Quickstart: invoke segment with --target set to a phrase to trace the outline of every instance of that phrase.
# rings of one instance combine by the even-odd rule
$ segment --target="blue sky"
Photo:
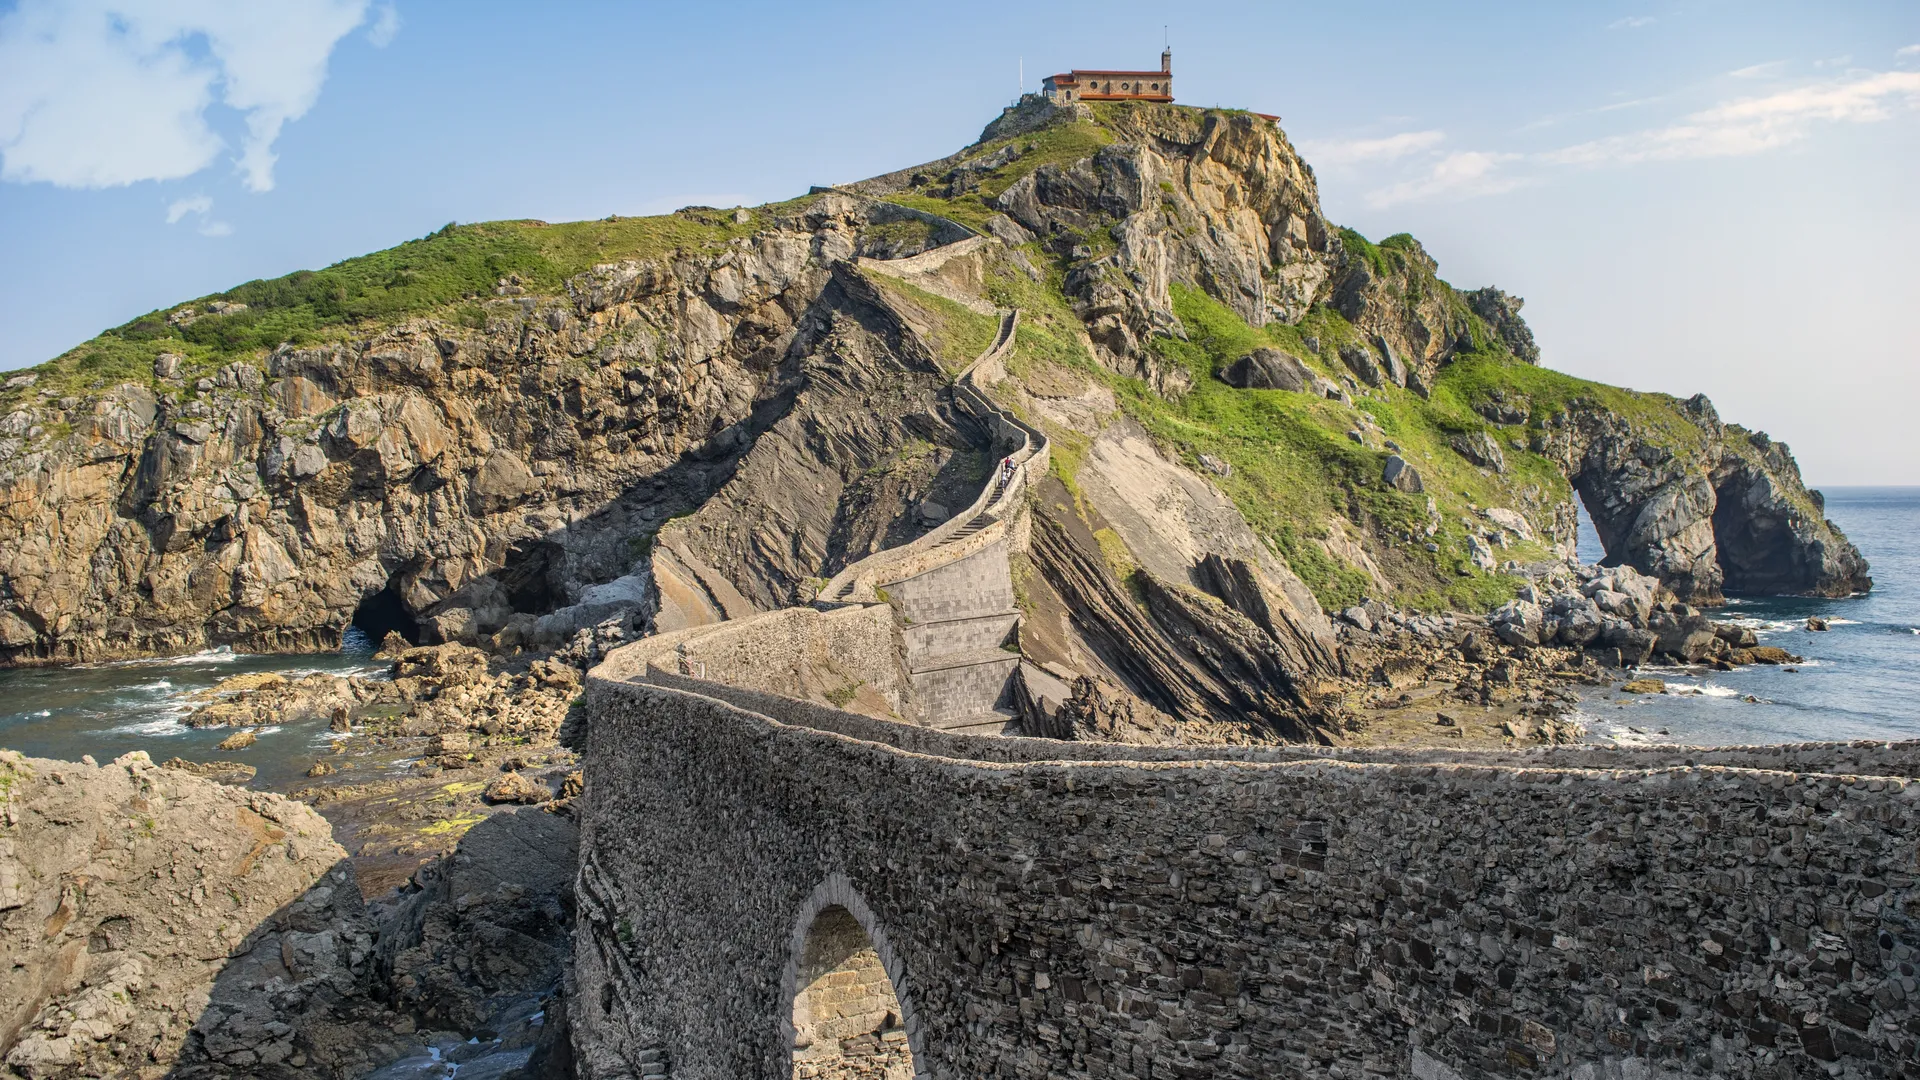
[[[1272,111],[1317,169],[1328,215],[1371,236],[1414,232],[1457,286],[1496,284],[1523,297],[1549,366],[1642,389],[1710,394],[1724,415],[1790,442],[1812,484],[1920,483],[1910,412],[1920,397],[1920,347],[1909,324],[1920,291],[1920,3],[1227,3],[879,4],[429,3],[422,0],[17,0],[0,8],[0,369],[37,364],[107,326],[185,298],[378,249],[456,221],[527,217],[561,220],[772,200],[940,156],[968,143],[1025,82],[1073,66],[1153,66],[1168,25],[1181,102]]]

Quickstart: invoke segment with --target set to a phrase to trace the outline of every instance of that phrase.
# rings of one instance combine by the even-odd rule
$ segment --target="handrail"
[[[954,386],[955,402],[989,426],[994,449],[1011,451],[1004,456],[1014,464],[1009,475],[995,462],[992,475],[972,504],[911,542],[877,552],[846,567],[821,589],[815,603],[833,605],[878,602],[878,589],[888,573],[951,542],[968,525],[984,517],[986,521],[973,536],[978,537],[1004,522],[1018,495],[1025,489],[1030,467],[1038,457],[1043,468],[1048,448],[1046,436],[1000,409],[978,385],[977,376],[985,370],[1004,374],[1004,360],[1013,348],[1020,314],[1017,309],[1004,313],[996,340],[961,373]],[[963,542],[955,545],[954,560],[971,554],[979,545]],[[902,573],[891,580],[898,580],[913,574]]]

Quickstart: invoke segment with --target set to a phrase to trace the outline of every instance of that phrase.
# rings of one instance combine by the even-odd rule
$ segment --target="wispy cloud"
[[[1730,102],[1691,114],[1677,123],[1644,131],[1588,141],[1542,155],[1543,162],[1566,165],[1629,164],[1646,161],[1735,156],[1763,152],[1807,138],[1817,123],[1867,123],[1887,119],[1897,111],[1920,106],[1920,72],[1887,72],[1816,84]]]
[[[382,5],[374,12],[374,17],[366,33],[367,40],[373,47],[383,49],[392,43],[402,26],[402,21],[396,8],[391,2]]]
[[[1619,19],[1608,25],[1607,29],[1611,30],[1630,29],[1636,29],[1653,24],[1659,20],[1653,16],[1630,16]]]
[[[230,0],[183,4],[135,0],[23,0],[0,19],[0,180],[50,183],[65,188],[102,188],[189,176],[211,165],[227,144],[209,125],[208,110],[217,102],[241,113],[245,125],[236,160],[244,183],[252,191],[273,188],[274,144],[284,125],[304,115],[316,102],[334,44],[363,21],[369,0],[283,0],[269,5]]]
[[[203,194],[174,200],[167,208],[166,221],[167,225],[175,225],[190,215],[196,216],[200,220],[195,230],[204,236],[219,237],[230,236],[233,230],[229,223],[212,219],[211,214],[214,204],[212,198]]]
[[[1920,56],[1920,43],[1900,47],[1895,54],[1898,57],[1911,57]]]
[[[203,195],[175,200],[168,208],[165,222],[170,225],[176,224],[189,213],[204,215],[211,211],[214,202],[210,197]]]
[[[1377,209],[1410,202],[1468,198],[1508,192],[1533,182],[1528,178],[1509,174],[1502,169],[1507,164],[1522,160],[1523,154],[1462,151],[1449,154],[1434,163],[1425,175],[1368,193],[1368,204]]]
[[[1530,153],[1467,149],[1443,151],[1444,134],[1438,130],[1407,132],[1387,137],[1303,143],[1303,152],[1314,163],[1381,168],[1404,178],[1369,191],[1365,200],[1376,209],[1411,202],[1465,199],[1507,192],[1539,182],[1552,167],[1627,166],[1645,162],[1742,156],[1766,152],[1810,138],[1822,125],[1874,123],[1920,109],[1920,71],[1865,72],[1727,100],[1661,125]],[[1570,115],[1592,115],[1653,104],[1665,98],[1655,97],[1615,102]],[[1528,126],[1535,129],[1567,118],[1563,115]]]
[[[1784,70],[1787,65],[1784,60],[1773,60],[1752,65],[1729,71],[1728,75],[1735,78],[1747,79],[1758,78],[1776,74]]]
[[[1432,149],[1444,141],[1444,132],[1439,129],[1399,133],[1386,137],[1343,140],[1306,141],[1301,148],[1311,161],[1324,166],[1343,166],[1369,162],[1390,161]]]

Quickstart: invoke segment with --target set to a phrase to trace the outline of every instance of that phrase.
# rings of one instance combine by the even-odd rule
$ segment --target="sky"
[[[1711,396],[1722,416],[1790,443],[1812,485],[1920,484],[1920,459],[1908,442],[1920,393],[1920,257],[1920,3],[1731,0],[1670,3],[999,3],[493,3],[486,0],[0,0],[0,371],[41,363],[107,327],[199,295],[384,248],[453,222],[528,217],[555,221],[763,202],[937,158],[964,146],[1024,87],[1067,67],[1152,67],[1170,39],[1179,101],[1273,112],[1316,170],[1327,215],[1374,238],[1411,231],[1457,287],[1493,284],[1521,296],[1549,367],[1638,389]]]

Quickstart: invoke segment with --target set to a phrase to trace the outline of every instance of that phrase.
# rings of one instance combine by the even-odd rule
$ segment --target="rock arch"
[[[841,1077],[913,1077],[924,1080],[927,1059],[904,967],[879,920],[843,873],[830,874],[803,903],[794,922],[783,980],[779,1020],[782,1045],[791,1048],[793,1074],[832,1080]],[[827,1040],[839,1040],[858,1056],[844,1055],[840,1047],[825,1045]]]

